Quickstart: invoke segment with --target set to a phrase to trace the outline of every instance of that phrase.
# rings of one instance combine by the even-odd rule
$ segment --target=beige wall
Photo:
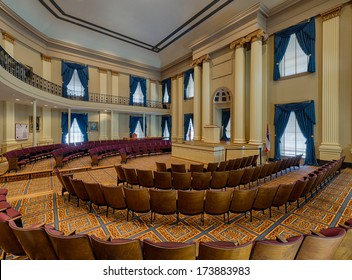
[[[43,73],[42,67],[41,54],[38,52],[27,47],[17,40],[15,40],[14,45],[14,57],[17,61],[21,63],[29,66],[33,68],[33,72],[40,76],[42,76],[42,71]]]

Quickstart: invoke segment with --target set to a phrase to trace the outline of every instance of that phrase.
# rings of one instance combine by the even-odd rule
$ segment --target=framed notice
[[[28,124],[24,124],[16,123],[15,126],[15,134],[16,140],[27,140],[28,138],[29,128]]]

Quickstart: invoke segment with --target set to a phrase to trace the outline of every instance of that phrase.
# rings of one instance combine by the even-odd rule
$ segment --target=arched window
[[[225,88],[221,88],[217,90],[214,96],[214,98],[213,102],[216,103],[226,103],[231,102],[231,93]]]
[[[84,137],[82,132],[77,122],[76,118],[74,118],[70,129],[70,133],[66,135],[65,142],[66,143],[77,143],[82,142],[84,141]],[[68,141],[68,137],[70,134],[70,141]]]
[[[79,77],[77,70],[74,70],[72,77],[68,85],[67,86],[67,96],[79,97],[83,97],[84,95],[84,88]]]

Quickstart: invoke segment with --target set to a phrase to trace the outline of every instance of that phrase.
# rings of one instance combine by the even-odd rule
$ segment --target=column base
[[[233,142],[235,144],[247,144],[247,141],[244,139],[234,139]]]
[[[327,160],[327,161],[339,159],[341,157],[342,149],[340,145],[338,144],[322,144],[319,148],[319,153],[320,151],[319,158],[321,160]]]
[[[262,140],[250,140],[248,144],[249,145],[259,146],[263,146],[263,144]]]

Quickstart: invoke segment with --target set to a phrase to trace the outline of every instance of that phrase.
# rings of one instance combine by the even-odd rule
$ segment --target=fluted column
[[[114,96],[118,96],[119,94],[119,73],[117,72],[111,72],[111,94]]]
[[[105,94],[106,95],[108,91],[107,73],[107,70],[105,69],[99,68],[99,73],[100,87],[99,85],[100,92],[98,93],[103,94]]]
[[[99,140],[108,140],[107,127],[108,117],[107,112],[104,111],[99,113]]]
[[[37,129],[36,131],[37,124],[36,119],[37,121],[37,100],[34,100],[33,103],[33,146],[37,146]]]
[[[183,111],[184,95],[184,82],[183,73],[177,76],[177,97],[178,101],[177,103],[178,117],[177,126],[178,130],[177,135],[177,140],[179,143],[183,143],[184,139],[184,115]]]
[[[40,141],[42,143],[49,143],[53,142],[52,135],[51,115],[51,108],[45,107],[43,107],[42,110],[42,129]]]
[[[4,31],[3,30],[2,34],[4,41],[4,49],[10,56],[14,58],[14,42],[15,40],[13,36],[8,33]]]
[[[114,113],[115,112],[111,111],[110,118],[110,140],[114,140]]]
[[[71,127],[71,108],[68,108],[68,125],[67,123],[68,127],[68,143],[70,143]]]
[[[246,42],[244,38],[242,38],[232,43],[230,47],[235,50],[235,65],[234,90],[235,88],[234,96],[232,99],[232,103],[233,113],[232,122],[234,126],[232,137],[234,143],[239,144],[246,143],[245,134],[245,98],[246,70],[246,50],[244,46],[245,42]]]
[[[203,61],[202,66],[203,64],[202,79],[202,137],[202,141],[206,140],[204,138],[205,134],[204,129],[205,126],[213,124],[212,118],[211,105],[210,91],[211,87],[211,77],[210,79],[211,71],[210,58],[208,55]]]
[[[340,43],[339,39],[340,25],[340,14],[341,6],[326,13],[322,14],[323,24],[322,76],[322,142],[319,148],[321,160],[331,160],[340,158],[342,150],[339,141],[340,132],[339,129],[340,125],[339,112],[339,71],[340,67],[339,62],[339,53]]]
[[[4,129],[3,127],[4,136],[3,141],[4,139],[4,144],[9,146],[15,144],[15,103],[13,102],[5,101],[4,104]]]
[[[171,103],[172,121],[172,125],[171,136],[172,142],[176,142],[177,140],[177,132],[178,134],[177,128],[178,118],[177,105],[178,101],[177,94],[177,78],[176,76],[171,78]]]
[[[194,132],[194,140],[196,141],[200,141],[201,139],[202,122],[201,117],[201,86],[202,88],[201,81],[201,66],[196,63],[194,65],[194,89],[193,108],[193,112]]]
[[[250,74],[250,137],[249,144],[254,145],[262,145],[263,133],[263,126],[262,121],[263,117],[262,113],[263,109],[263,90],[262,67],[262,46],[263,32],[260,30],[254,34],[247,37],[247,41],[251,41],[251,51]]]

